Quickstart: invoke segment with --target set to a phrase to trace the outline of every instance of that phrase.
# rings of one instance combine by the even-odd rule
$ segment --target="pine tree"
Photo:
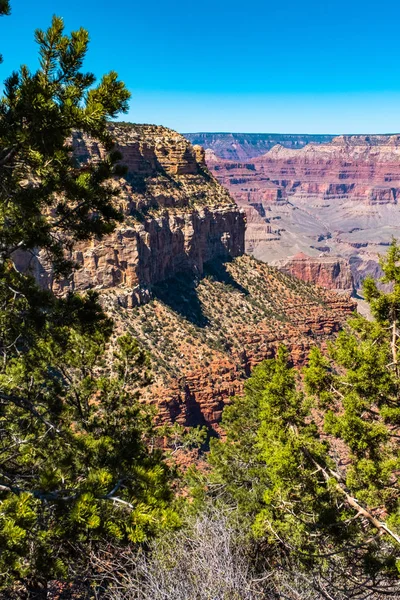
[[[328,537],[336,536],[338,516],[335,511],[336,493],[324,481],[322,470],[328,471],[333,464],[329,456],[327,444],[321,441],[317,427],[310,417],[311,405],[309,399],[298,389],[297,372],[290,366],[287,350],[280,348],[275,359],[266,361],[256,368],[246,384],[244,397],[235,401],[232,406],[225,409],[223,423],[227,433],[227,440],[214,442],[211,450],[210,461],[216,471],[213,477],[226,487],[224,493],[252,523],[253,530],[257,536],[265,537],[271,545],[292,547],[305,556],[311,556],[316,550],[315,538],[311,534],[325,530]]]
[[[274,563],[302,570],[304,577],[312,576],[315,586],[322,594],[330,590],[333,595],[344,589],[350,598],[359,593],[393,591],[398,575],[398,554],[400,542],[399,446],[400,434],[400,387],[398,356],[400,305],[400,249],[394,241],[386,258],[382,259],[383,282],[390,291],[383,291],[371,277],[364,281],[365,298],[369,301],[374,320],[369,321],[360,316],[352,318],[325,355],[317,348],[313,348],[303,378],[291,366],[286,351],[281,348],[275,360],[266,361],[256,368],[246,384],[244,396],[225,409],[223,417],[226,440],[212,443],[210,461],[213,468],[209,490],[240,513],[245,527],[251,527],[255,537],[267,544],[266,552]]]
[[[1,16],[10,14],[10,5],[8,0],[1,0],[0,3],[0,14]]]
[[[39,587],[45,592],[47,580],[55,578],[69,579],[77,568],[85,571],[86,548],[102,545],[108,540],[118,544],[143,542],[159,529],[176,525],[176,517],[171,508],[171,491],[169,485],[169,471],[158,449],[149,450],[153,440],[152,414],[138,400],[139,391],[148,383],[148,358],[133,339],[126,335],[118,340],[115,355],[104,364],[105,348],[110,324],[104,316],[101,333],[97,321],[94,327],[61,324],[44,332],[38,344],[19,359],[11,361],[0,377],[2,396],[9,395],[13,399],[2,407],[0,447],[2,466],[0,532],[2,585],[7,588],[15,581],[21,581],[36,594]],[[85,305],[75,307],[88,316],[87,299]],[[16,388],[20,395],[14,398]]]
[[[87,50],[89,38],[87,31],[82,29],[65,36],[62,18],[54,17],[50,28],[46,31],[37,30],[34,35],[39,47],[40,69],[32,74],[25,65],[6,79],[0,105],[0,134],[1,214],[0,266],[4,266],[16,250],[31,251],[38,248],[47,253],[57,273],[68,274],[73,266],[66,259],[65,252],[75,241],[110,232],[122,217],[112,200],[119,193],[110,183],[111,176],[125,172],[118,162],[121,157],[114,149],[114,144],[107,127],[107,121],[122,111],[126,112],[129,93],[114,71],[104,75],[98,87],[94,87],[95,75],[80,71]],[[82,165],[73,159],[70,142],[72,133],[76,130],[100,140],[108,152],[104,161]]]
[[[88,46],[88,33],[82,29],[66,36],[61,18],[54,17],[50,29],[36,33],[41,65],[33,74],[24,66],[6,80],[0,104],[0,546],[0,584],[11,598],[11,591],[22,584],[32,598],[45,597],[48,579],[72,577],[85,563],[87,549],[111,539],[115,545],[142,541],[159,529],[176,525],[176,517],[170,506],[169,472],[159,451],[153,449],[151,417],[137,398],[148,381],[148,360],[135,341],[126,336],[112,343],[118,348],[113,357],[109,345],[113,325],[100,308],[96,294],[90,293],[83,297],[72,293],[62,299],[39,287],[29,273],[16,269],[16,256],[45,253],[57,276],[68,277],[75,266],[66,258],[75,241],[110,233],[121,218],[112,177],[124,173],[106,122],[127,108],[129,93],[114,71],[104,76],[96,88],[94,75],[80,71]],[[70,139],[75,130],[102,142],[107,154],[103,161],[81,164],[74,159]],[[5,15],[10,6],[2,0],[0,10]]]
[[[318,406],[325,411],[325,432],[345,445],[350,460],[348,466],[342,468],[340,478],[344,484],[362,503],[367,508],[375,508],[373,514],[385,516],[386,524],[377,524],[364,513],[364,517],[383,534],[389,535],[395,542],[400,543],[400,522],[399,517],[400,503],[398,473],[400,465],[399,450],[400,430],[400,375],[398,361],[400,302],[400,249],[394,239],[387,255],[380,262],[383,273],[381,281],[390,291],[379,290],[376,281],[368,276],[363,285],[365,297],[369,303],[374,320],[370,322],[359,315],[350,321],[347,329],[340,333],[336,342],[330,349],[330,362],[316,350],[312,353],[305,377],[307,389],[318,400]]]

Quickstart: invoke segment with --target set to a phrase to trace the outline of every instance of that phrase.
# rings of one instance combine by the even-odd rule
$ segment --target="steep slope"
[[[356,287],[367,272],[378,273],[377,254],[384,251],[393,236],[400,236],[400,212],[398,208],[400,189],[400,135],[385,136],[338,136],[329,143],[317,144],[312,143],[296,150],[277,145],[265,154],[246,162],[222,161],[213,152],[207,151],[208,166],[246,212],[249,223],[246,236],[246,249],[259,259],[267,261],[283,261],[301,251],[316,260],[320,254],[343,258],[350,264]]]
[[[71,256],[80,266],[70,281],[53,281],[51,269],[40,252],[34,259],[20,255],[20,268],[30,266],[43,286],[51,286],[59,294],[71,289],[79,290],[96,289],[100,294],[101,302],[116,322],[116,335],[130,331],[150,353],[155,382],[147,391],[147,400],[159,406],[159,420],[178,421],[185,425],[205,424],[217,431],[223,406],[236,393],[241,391],[244,380],[255,364],[272,355],[281,342],[290,348],[295,363],[303,364],[311,344],[321,343],[336,332],[354,307],[347,297],[341,297],[295,279],[244,254],[245,218],[228,193],[208,171],[201,148],[192,146],[179,134],[160,126],[114,126],[114,133],[128,169],[127,177],[114,182],[121,189],[120,202],[126,216],[125,221],[108,237],[78,246]],[[83,161],[96,160],[103,150],[93,141],[76,134],[74,138],[75,154]]]
[[[205,277],[195,282],[190,274],[183,273],[154,287],[152,300],[147,304],[125,310],[117,309],[112,302],[112,290],[103,297],[117,323],[120,332],[128,330],[147,348],[151,356],[155,381],[148,393],[148,398],[158,405],[160,419],[177,421],[184,425],[204,424],[217,430],[223,407],[235,393],[239,393],[253,366],[266,358],[272,357],[281,343],[290,349],[295,364],[304,364],[311,345],[322,343],[336,332],[354,307],[349,299],[302,282],[248,256],[243,255],[229,261],[213,260],[205,266]]]
[[[300,148],[311,142],[318,143],[325,143],[330,141],[335,136],[329,135],[295,134],[275,134],[267,133],[263,134],[251,133],[188,133],[183,134],[191,143],[200,145],[206,149],[212,150],[220,158],[232,160],[243,161],[263,154],[277,144],[281,145],[288,148]]]

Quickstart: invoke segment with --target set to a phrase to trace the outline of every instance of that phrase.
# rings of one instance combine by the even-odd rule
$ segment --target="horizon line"
[[[333,137],[344,136],[387,136],[400,135],[400,132],[371,133],[293,133],[271,132],[255,132],[233,131],[186,131],[180,133],[183,135],[189,134],[192,135],[196,134],[199,135],[211,134],[216,135],[281,135],[304,136],[312,136],[319,137],[329,136]]]

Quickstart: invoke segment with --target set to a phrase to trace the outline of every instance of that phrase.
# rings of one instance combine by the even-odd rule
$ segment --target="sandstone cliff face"
[[[147,391],[146,400],[157,405],[160,421],[177,421],[185,426],[204,425],[218,432],[222,409],[242,387],[253,366],[274,355],[279,344],[285,344],[290,350],[294,363],[302,365],[312,344],[321,344],[338,330],[354,307],[348,297],[341,297],[297,280],[244,254],[245,216],[226,191],[208,171],[201,148],[192,147],[182,136],[162,127],[148,126],[115,126],[114,133],[128,169],[127,177],[114,182],[120,189],[119,201],[126,218],[111,236],[76,246],[71,257],[81,266],[69,281],[53,281],[51,269],[40,253],[28,263],[43,286],[51,286],[58,294],[70,289],[80,290],[97,289],[102,303],[116,322],[116,335],[131,332],[146,349],[151,357],[154,383]],[[74,141],[75,154],[83,161],[97,160],[103,153],[97,142],[75,134]],[[255,223],[264,224],[264,203],[250,206]],[[28,268],[27,256],[20,255],[20,268]]]
[[[299,149],[287,148],[277,144],[264,155],[248,159],[246,163],[222,160],[212,151],[205,152],[210,169],[246,212],[252,214],[246,234],[246,250],[261,260],[274,262],[287,259],[301,251],[316,260],[323,254],[345,261],[350,265],[356,287],[359,287],[366,273],[378,271],[378,253],[384,253],[392,237],[400,237],[400,212],[398,205],[400,194],[400,135],[386,136],[338,136],[328,143],[311,143]],[[259,217],[254,216],[253,209],[257,210]]]
[[[304,281],[310,282],[325,288],[335,290],[343,290],[347,291],[351,294],[354,290],[354,282],[350,267],[346,261],[332,257],[319,257],[313,258],[302,253],[299,253],[294,256],[277,262],[276,265],[280,270]]]
[[[52,288],[57,293],[72,289],[78,291],[89,289],[103,290],[113,289],[120,303],[127,306],[147,301],[152,285],[186,269],[198,277],[203,273],[204,263],[217,257],[233,257],[243,254],[244,247],[245,218],[225,189],[208,173],[202,148],[193,146],[179,134],[164,127],[115,125],[112,129],[123,157],[122,161],[128,168],[127,176],[114,183],[120,190],[119,203],[125,215],[124,223],[111,235],[99,240],[77,244],[70,256],[80,267],[69,281],[53,281],[52,270],[40,252],[34,262],[29,256],[29,266],[43,286]],[[103,154],[103,149],[95,141],[75,133],[73,141],[74,153],[81,162],[94,161]],[[27,269],[27,257],[20,255],[17,265]]]
[[[186,269],[199,277],[203,272],[204,263],[216,257],[236,256],[243,252],[244,222],[243,215],[234,207],[206,207],[189,212],[165,213],[160,216],[147,219],[142,223],[129,226],[123,226],[103,240],[77,246],[72,257],[80,267],[75,273],[71,282],[60,282],[61,289],[72,289],[79,291],[90,289],[100,290],[113,288],[119,292],[119,301],[125,305],[135,304],[146,298],[152,285]],[[57,290],[58,282],[53,282],[53,289]]]

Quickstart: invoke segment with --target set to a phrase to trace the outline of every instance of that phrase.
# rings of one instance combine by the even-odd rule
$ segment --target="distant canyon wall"
[[[319,259],[322,266],[324,285],[339,289],[349,283],[349,274],[343,275],[346,264],[351,273],[355,287],[359,288],[366,274],[379,275],[378,254],[384,254],[392,237],[400,237],[400,135],[373,135],[367,136],[337,136],[327,143],[310,143],[298,149],[286,148],[278,144],[263,155],[240,161],[223,160],[212,150],[205,151],[209,169],[230,192],[247,216],[246,251],[260,259],[281,266],[300,253],[309,257],[310,266],[306,269],[304,259],[295,265],[299,273],[318,273],[315,266]],[[326,275],[327,256],[341,268],[333,268],[331,281]]]
[[[220,158],[235,161],[243,161],[264,154],[274,146],[279,144],[287,148],[301,148],[310,142],[319,143],[325,143],[331,141],[334,136],[330,135],[292,134],[277,134],[237,133],[187,133],[183,136],[188,139],[192,144],[199,145],[214,152]]]
[[[346,260],[328,256],[318,257],[311,257],[301,252],[293,256],[274,263],[280,270],[301,280],[332,290],[341,290],[349,292],[351,295],[355,290],[354,281],[350,266]]]

